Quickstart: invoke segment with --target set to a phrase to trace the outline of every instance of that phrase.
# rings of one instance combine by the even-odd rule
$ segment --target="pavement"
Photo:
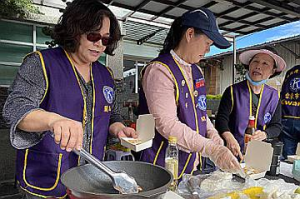
[[[4,181],[0,182],[0,199],[21,199],[21,195],[20,195],[18,190],[15,185],[15,182],[13,181]]]
[[[9,129],[1,129],[0,127],[0,149],[1,153],[0,158],[1,156],[0,173],[0,199],[20,199],[21,197],[17,189],[14,184],[15,184],[14,180],[15,172],[15,164],[16,150],[11,146],[9,138]],[[1,111],[0,114],[1,116]]]

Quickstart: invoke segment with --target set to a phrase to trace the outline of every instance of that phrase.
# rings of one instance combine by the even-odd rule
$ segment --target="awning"
[[[186,11],[203,7],[207,8],[214,12],[217,19],[220,30],[225,34],[244,35],[278,26],[284,24],[300,20],[300,0],[224,0],[142,0],[102,0],[113,10],[114,6],[124,9],[123,16],[119,17],[124,22],[127,34],[124,39],[136,41],[140,44],[145,42],[162,45],[168,31],[168,27],[163,27],[142,23],[137,20],[141,19],[148,22],[155,22],[164,25],[170,25],[175,18],[182,15]]]

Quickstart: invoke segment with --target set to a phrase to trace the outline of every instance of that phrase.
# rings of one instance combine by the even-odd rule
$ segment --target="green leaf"
[[[1,0],[0,3],[0,16],[3,17],[23,18],[24,18],[30,13],[32,13],[41,14],[41,13],[37,7],[33,6],[32,0]]]

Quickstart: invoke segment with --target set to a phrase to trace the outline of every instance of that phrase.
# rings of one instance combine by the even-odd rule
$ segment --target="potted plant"
[[[218,110],[218,109],[222,95],[220,94],[217,95],[207,95],[206,100],[207,98],[207,104],[206,102],[207,108],[207,110],[212,110],[210,111],[212,112],[208,111],[208,113],[209,117],[211,114],[215,114]]]

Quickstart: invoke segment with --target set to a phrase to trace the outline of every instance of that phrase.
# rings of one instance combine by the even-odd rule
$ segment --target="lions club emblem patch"
[[[114,99],[114,92],[113,88],[112,88],[108,86],[104,86],[103,89],[103,93],[106,100],[109,104],[112,104]]]
[[[205,111],[207,106],[206,105],[206,96],[204,95],[200,95],[198,98],[197,107],[198,105],[199,109]]]

